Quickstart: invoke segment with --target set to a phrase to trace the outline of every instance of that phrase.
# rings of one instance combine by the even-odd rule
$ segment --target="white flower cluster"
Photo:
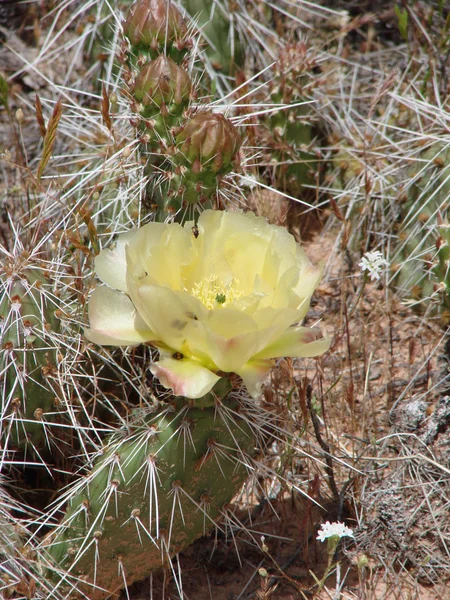
[[[349,528],[342,523],[339,522],[331,523],[328,521],[322,525],[318,533],[317,539],[323,542],[327,539],[337,536],[340,538],[345,537],[353,537],[353,530]]]
[[[369,251],[365,253],[365,254],[359,263],[359,265],[362,271],[368,271],[369,274],[372,281],[380,279],[380,273],[383,266],[389,266],[388,262],[383,256],[381,252],[377,250],[378,251]]]

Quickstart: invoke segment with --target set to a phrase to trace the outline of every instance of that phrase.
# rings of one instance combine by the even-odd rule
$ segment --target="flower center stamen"
[[[195,283],[191,290],[186,290],[194,297],[200,300],[208,310],[226,306],[242,296],[243,292],[239,288],[239,282],[237,279],[233,279],[229,284],[225,285],[218,279],[216,275],[212,275],[196,283]]]

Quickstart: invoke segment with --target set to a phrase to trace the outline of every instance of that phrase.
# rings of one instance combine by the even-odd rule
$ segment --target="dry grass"
[[[259,472],[228,511],[223,529],[197,541],[173,562],[182,575],[176,583],[164,572],[124,592],[122,597],[137,600],[153,597],[226,600],[317,598],[367,600],[446,599],[450,570],[450,469],[447,318],[439,308],[441,297],[434,289],[430,266],[435,259],[439,220],[446,217],[448,204],[447,167],[424,158],[423,150],[437,141],[446,148],[450,143],[448,124],[448,90],[445,86],[448,25],[439,3],[410,2],[407,41],[398,32],[398,18],[390,3],[375,3],[370,10],[349,4],[347,14],[338,1],[315,6],[299,2],[285,36],[305,36],[314,56],[314,65],[306,75],[313,101],[310,115],[318,130],[313,142],[318,164],[315,181],[304,190],[307,206],[272,190],[264,183],[275,180],[270,159],[253,129],[269,105],[265,76],[233,95],[227,78],[219,78],[218,91],[232,97],[234,118],[248,129],[244,173],[236,177],[242,186],[229,195],[229,204],[252,209],[302,238],[311,260],[325,262],[324,278],[314,298],[306,324],[320,323],[334,339],[329,353],[317,360],[281,360],[266,387],[262,406],[282,419],[285,433],[275,432]],[[0,107],[2,243],[16,258],[24,253],[16,237],[25,218],[56,248],[53,272],[59,274],[54,296],[70,288],[74,304],[89,289],[80,284],[83,272],[91,277],[93,253],[117,232],[140,224],[143,214],[139,199],[145,186],[125,99],[116,100],[117,82],[111,56],[89,66],[81,51],[93,43],[99,27],[88,18],[88,2],[34,4],[24,31],[8,30],[8,44],[1,49],[9,86],[8,106]],[[328,578],[319,585],[328,563],[325,545],[316,540],[318,525],[325,521],[346,521],[356,536],[341,543]],[[367,281],[358,264],[365,251],[380,249],[391,264],[378,281]],[[82,371],[78,350],[64,359],[84,399],[94,374]],[[280,48],[279,36],[266,52],[254,58],[259,46],[253,41],[249,67],[265,69]],[[122,358],[131,386],[139,394],[141,371],[129,357]],[[62,332],[72,336],[71,323],[85,321],[85,314],[72,311]],[[107,395],[99,400],[120,418],[122,412]],[[6,497],[0,518],[7,522],[11,500]],[[75,416],[82,401],[66,396]],[[18,587],[15,597],[32,597],[32,590]],[[103,92],[92,83],[100,76],[107,82]],[[99,242],[95,231],[110,222]],[[101,2],[91,1],[91,9],[101,14]],[[70,217],[61,218],[61,205],[69,207]],[[109,357],[101,351],[105,372],[110,366]],[[35,115],[35,97],[38,93],[38,120]],[[74,19],[79,9],[82,26]],[[403,264],[411,268],[402,276]]]

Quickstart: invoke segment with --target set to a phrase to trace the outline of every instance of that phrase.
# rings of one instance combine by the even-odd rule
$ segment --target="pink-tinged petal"
[[[255,350],[258,346],[259,337],[258,332],[250,332],[228,338],[216,335],[213,332],[206,330],[206,342],[209,355],[220,370],[227,372],[237,372],[237,369],[247,362],[255,354]]]
[[[292,327],[284,333],[255,356],[256,359],[271,359],[281,357],[315,357],[327,351],[331,343],[331,339],[323,336],[322,331],[318,328],[296,327]]]
[[[228,308],[211,311],[208,319],[205,323],[205,337],[207,345],[206,351],[220,370],[227,372],[236,372],[255,356],[259,357],[259,353],[282,335],[292,323],[297,321],[298,312],[293,309],[273,309],[269,307],[261,310],[250,316],[244,313]]]
[[[159,380],[164,387],[171,389],[176,396],[182,396],[193,399],[201,398],[211,390],[220,378],[213,372],[194,361],[186,359],[177,360],[170,358],[164,358],[150,367],[150,370]]]
[[[203,327],[205,346],[201,349],[209,355],[220,370],[227,372],[236,372],[236,369],[245,364],[257,352],[260,336],[254,319],[246,314],[236,310],[225,308],[210,311],[206,320],[200,323]]]
[[[119,236],[113,245],[101,251],[99,255],[95,258],[95,268],[97,276],[106,284],[115,289],[126,292],[127,291],[126,274],[127,270],[126,253],[126,247],[136,234],[136,230],[132,230]]]
[[[252,360],[237,371],[237,373],[242,379],[246,387],[249,394],[254,398],[258,397],[261,393],[263,383],[267,375],[273,366],[273,361],[267,360]]]
[[[90,328],[84,330],[85,336],[90,341],[102,345],[134,345],[157,339],[153,333],[136,311],[130,299],[125,294],[107,287],[100,286],[95,289],[89,301],[89,314]]]

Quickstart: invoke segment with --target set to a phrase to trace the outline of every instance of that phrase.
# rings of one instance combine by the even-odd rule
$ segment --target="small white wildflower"
[[[322,524],[321,528],[318,532],[317,539],[323,542],[327,539],[337,536],[340,538],[345,537],[353,537],[353,530],[344,525],[344,524],[339,522],[331,523],[328,521],[324,524]]]
[[[362,271],[368,271],[372,281],[380,279],[380,273],[383,266],[389,266],[388,262],[383,256],[381,252],[377,250],[378,251],[369,251],[365,253],[365,254],[359,263],[359,265]]]

